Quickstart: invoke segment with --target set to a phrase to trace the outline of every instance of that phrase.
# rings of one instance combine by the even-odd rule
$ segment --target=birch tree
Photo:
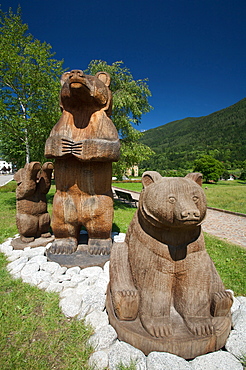
[[[15,15],[10,7],[6,14],[0,9],[0,152],[2,157],[6,160],[13,162],[19,167],[33,160],[44,161],[44,143],[51,129],[58,119],[60,114],[59,105],[59,95],[60,85],[59,80],[63,71],[62,67],[63,61],[58,61],[52,57],[55,55],[51,52],[51,46],[45,42],[41,42],[28,33],[28,26],[22,22],[21,13],[21,9],[19,6]]]

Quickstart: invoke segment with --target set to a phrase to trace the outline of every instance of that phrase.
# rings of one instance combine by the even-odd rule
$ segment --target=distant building
[[[12,164],[11,162],[7,162],[3,160],[0,160],[0,173],[3,174],[8,173],[12,173]]]
[[[139,169],[137,165],[134,166],[126,170],[126,174],[127,176],[131,176],[138,177],[138,173]]]

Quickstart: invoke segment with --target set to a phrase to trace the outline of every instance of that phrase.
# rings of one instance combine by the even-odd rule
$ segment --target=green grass
[[[17,280],[12,279],[6,269],[6,258],[0,253],[0,315],[1,319],[0,336],[0,366],[1,370],[17,369],[15,370],[28,369],[43,370],[58,369],[62,370],[73,369],[89,369],[87,363],[91,350],[86,344],[87,340],[91,334],[90,330],[86,328],[82,321],[72,320],[67,319],[61,312],[59,308],[59,298],[57,294],[44,292],[36,288]]]

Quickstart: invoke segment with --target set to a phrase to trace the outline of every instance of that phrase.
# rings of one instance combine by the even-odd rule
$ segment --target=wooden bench
[[[134,199],[133,199],[131,194],[123,191],[117,190],[115,189],[114,191],[118,198],[119,199],[123,201],[123,202],[127,202],[131,204],[132,205],[134,204],[136,208],[137,206],[137,204],[138,200]]]

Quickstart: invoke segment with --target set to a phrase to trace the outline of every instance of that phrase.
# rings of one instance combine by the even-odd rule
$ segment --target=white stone
[[[68,275],[69,278],[70,276],[71,281],[74,282],[79,283],[85,280],[85,278],[79,274],[76,274],[72,275]]]
[[[81,311],[79,313],[78,318],[80,319],[84,317],[94,310],[99,311],[103,311],[105,307],[106,296],[105,295],[103,291],[97,287],[93,287],[93,289],[87,289],[82,295],[83,303],[81,307]]]
[[[105,273],[102,273],[102,275],[101,273],[96,281],[95,280],[94,287],[97,287],[101,289],[106,294],[108,283],[108,281],[106,279]]]
[[[7,269],[8,271],[15,270],[16,270],[16,269],[18,265],[22,265],[27,263],[28,259],[27,257],[21,257],[16,260],[12,262],[7,265]]]
[[[109,273],[110,261],[108,261],[104,264],[103,268],[104,272],[105,273],[107,277],[107,281],[109,281]]]
[[[47,292],[57,292],[57,293],[61,292],[63,288],[62,285],[63,284],[57,283],[53,283],[53,282],[49,284],[46,289]]]
[[[89,278],[86,279],[81,282],[79,282],[76,290],[76,294],[82,294],[92,286],[93,286],[93,285],[97,279],[96,279],[94,275],[93,277]]]
[[[49,272],[42,270],[38,271],[35,275],[35,278],[37,282],[38,285],[43,282],[47,282],[49,284],[51,281],[51,274]]]
[[[121,364],[125,366],[130,366],[132,362],[134,365],[135,363],[136,370],[145,370],[146,368],[146,357],[143,352],[135,348],[129,344],[124,342],[116,342],[111,348],[109,354],[109,369],[112,370],[117,370],[119,365]]]
[[[39,264],[35,262],[34,263],[28,264],[28,263],[22,268],[21,273],[21,277],[23,281],[32,285],[37,285],[38,283],[36,277],[36,273],[38,272],[39,268]]]
[[[34,256],[40,255],[44,255],[45,249],[45,247],[39,246],[41,247],[30,248],[29,250],[29,247],[24,248],[24,256],[28,257],[29,258],[36,257]]]
[[[92,354],[89,359],[89,366],[94,370],[103,370],[108,367],[108,355],[106,352],[102,351],[97,351]]]
[[[24,253],[23,250],[13,250],[11,254],[7,257],[8,261],[10,261],[10,262],[14,261],[24,255],[22,254]]]
[[[82,302],[82,296],[80,295],[76,295],[72,293],[72,294],[69,295],[61,299],[59,305],[61,307],[63,314],[67,317],[74,317],[78,315],[81,310]]]
[[[102,350],[107,348],[115,342],[117,338],[117,334],[113,327],[110,325],[106,325],[108,326],[104,326],[101,328],[94,334],[89,338],[88,343],[96,350]]]
[[[126,234],[124,233],[119,233],[119,234],[114,236],[114,242],[117,242],[115,243],[120,242],[124,242],[125,240],[125,238]]]
[[[59,282],[69,281],[69,282],[71,281],[69,276],[68,276],[65,274],[53,274],[52,277],[54,281]]]
[[[235,297],[233,297],[233,303],[231,309],[231,313],[233,313],[239,309],[240,307],[240,301]]]
[[[46,262],[47,262],[47,257],[43,255],[37,255],[29,259],[28,263],[30,263],[37,262],[39,265],[40,266]]]
[[[226,350],[231,354],[238,358],[239,359],[246,354],[246,332],[240,332],[236,330],[232,330],[229,336],[225,345]]]
[[[47,281],[44,281],[40,283],[39,282],[38,287],[39,289],[46,290],[46,288],[51,284]]]
[[[43,270],[51,273],[52,274],[58,273],[58,270],[61,268],[59,264],[55,262],[47,262],[43,263],[40,267],[42,271]]]
[[[78,284],[78,283],[70,281],[64,281],[63,280],[62,285],[64,289],[71,288],[76,288]]]
[[[235,311],[232,315],[232,323],[233,329],[238,330],[236,331],[245,332],[246,334],[246,310],[244,310],[242,311],[239,307],[239,309]]]
[[[73,275],[78,274],[79,274],[81,270],[80,267],[76,266],[74,267],[68,268],[66,272],[66,274],[72,277]]]
[[[6,256],[10,256],[11,255],[13,251],[13,247],[10,245],[9,241],[4,242],[2,245],[1,243],[0,252],[1,252],[5,254]]]
[[[191,361],[190,362],[190,366],[191,364],[193,370],[243,370],[243,367],[241,363],[234,356],[227,352],[223,351],[219,351],[215,352],[200,356]],[[175,370],[174,366],[172,369]]]
[[[88,267],[84,269],[83,268],[80,272],[80,275],[86,278],[94,276],[97,276],[102,272],[102,268],[98,266],[93,266],[95,267]]]
[[[190,370],[192,369],[189,363],[184,359],[176,355],[164,352],[151,352],[147,357],[147,369],[150,370],[158,370],[162,369],[169,370]]]
[[[96,331],[102,327],[108,325],[109,323],[108,316],[106,312],[106,311],[93,311],[85,317],[85,323],[91,325],[94,330]]]
[[[61,291],[60,296],[61,300],[63,298],[65,298],[73,294],[75,294],[75,292],[73,288],[71,287],[67,288],[65,288]]]
[[[246,297],[244,296],[238,296],[237,299],[239,300],[240,304],[244,306],[246,310]],[[241,308],[242,310],[242,307]]]

